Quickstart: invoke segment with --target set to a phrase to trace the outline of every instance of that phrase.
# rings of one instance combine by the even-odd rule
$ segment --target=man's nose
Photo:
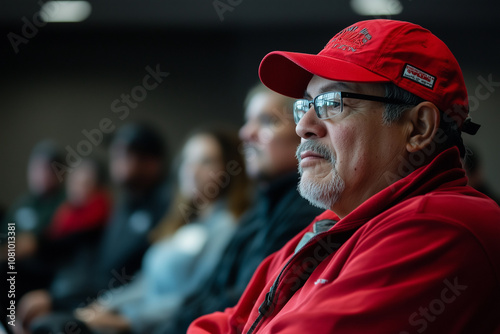
[[[318,118],[312,106],[303,116],[300,120],[296,126],[296,132],[301,138],[306,139],[314,138],[318,137],[318,138],[326,136],[326,129],[324,121]]]

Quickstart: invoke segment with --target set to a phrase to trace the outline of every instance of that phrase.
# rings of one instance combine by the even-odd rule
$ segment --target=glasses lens
[[[305,99],[300,99],[302,100],[297,100],[294,104],[293,108],[294,120],[296,125],[309,109],[309,101]]]
[[[341,96],[340,92],[329,92],[317,96],[315,100],[315,106],[316,112],[319,118],[323,119],[332,117],[338,115],[341,111]]]

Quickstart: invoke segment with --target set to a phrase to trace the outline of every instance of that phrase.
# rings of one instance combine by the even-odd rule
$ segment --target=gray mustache
[[[307,141],[300,143],[297,149],[296,153],[296,157],[300,165],[301,160],[301,156],[302,152],[307,151],[311,151],[322,156],[327,160],[333,165],[335,165],[336,159],[335,157],[326,145],[324,145],[313,140],[307,140]]]

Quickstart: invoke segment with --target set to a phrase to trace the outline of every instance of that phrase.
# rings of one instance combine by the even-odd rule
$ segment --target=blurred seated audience
[[[36,282],[41,273],[46,276],[50,273],[50,277],[63,268],[72,266],[72,261],[79,258],[82,254],[86,254],[96,247],[105,224],[109,219],[111,200],[105,185],[105,170],[95,159],[87,158],[69,172],[66,182],[66,201],[61,204],[56,211],[51,223],[47,226],[38,242],[36,257],[32,258],[30,262],[32,265],[29,271],[25,269],[23,275],[30,275],[26,278],[32,282]],[[23,263],[24,268],[26,263],[26,259]],[[51,285],[49,280],[47,287]]]
[[[47,226],[39,243],[37,261],[46,268],[55,273],[62,267],[66,266],[77,257],[79,252],[89,252],[89,248],[96,247],[104,227],[109,219],[111,207],[111,198],[105,184],[105,171],[102,165],[94,158],[87,158],[68,172],[65,185],[66,191],[66,200],[56,209],[51,223]]]
[[[16,260],[20,260],[27,257],[35,254],[39,240],[42,236],[46,227],[50,224],[55,211],[64,199],[64,194],[63,185],[52,168],[52,162],[62,162],[62,153],[59,147],[52,141],[48,140],[44,140],[35,145],[32,151],[29,159],[27,171],[28,193],[21,197],[8,211],[1,225],[2,239],[6,240],[8,223],[15,222],[16,232]],[[0,254],[1,259],[6,259],[6,249],[2,249]]]
[[[221,310],[236,304],[245,289],[258,265],[269,255],[279,249],[295,235],[304,229],[322,210],[313,207],[297,192],[298,174],[295,153],[300,140],[296,133],[292,113],[293,100],[273,92],[260,84],[250,91],[245,102],[245,123],[240,130],[240,137],[244,143],[243,149],[246,160],[247,172],[250,178],[256,181],[259,191],[254,205],[243,217],[235,234],[217,265],[214,274],[194,292],[190,294],[189,298],[173,312],[164,314],[164,318],[153,326],[146,326],[136,333],[185,333],[190,323],[199,316]]]
[[[215,266],[236,228],[236,222],[247,208],[250,201],[249,182],[245,172],[243,158],[238,150],[240,143],[237,133],[215,128],[203,128],[191,134],[182,149],[178,171],[178,187],[176,199],[172,204],[166,218],[152,233],[156,243],[146,252],[139,277],[125,287],[112,290],[110,294],[84,308],[77,310],[76,316],[94,330],[131,331],[136,332],[152,323],[158,323],[167,314],[178,308],[187,296],[203,286],[204,282],[212,275]]]
[[[63,180],[59,180],[51,164],[55,162],[61,163],[63,154],[57,144],[50,140],[45,140],[36,144],[31,153],[28,161],[27,174],[28,192],[18,200],[8,211],[0,226],[0,268],[1,272],[0,279],[5,282],[8,270],[7,234],[9,223],[14,223],[15,231],[15,256],[16,286],[15,301],[28,291],[47,287],[52,279],[53,272],[52,261],[47,262],[44,254],[40,250],[40,245],[43,241],[45,232],[53,217],[55,211],[64,199]],[[1,304],[9,303],[6,293],[1,295]]]
[[[17,308],[18,325],[15,330],[26,329],[32,320],[42,315],[55,311],[66,311],[83,306],[95,300],[97,296],[111,289],[130,282],[140,266],[143,254],[150,245],[148,237],[149,233],[161,219],[169,202],[168,197],[168,187],[165,182],[166,170],[166,151],[163,139],[150,125],[139,123],[125,125],[117,131],[110,147],[110,167],[111,179],[117,187],[118,197],[110,220],[107,224],[97,246],[85,252],[79,252],[68,264],[57,271],[48,290],[36,290],[26,294],[21,300]]]

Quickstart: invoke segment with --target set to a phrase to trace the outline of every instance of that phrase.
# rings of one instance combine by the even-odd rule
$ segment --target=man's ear
[[[440,121],[440,113],[438,108],[431,102],[426,101],[417,105],[407,112],[407,121],[411,123],[411,131],[406,146],[407,151],[411,153],[418,151],[431,144],[439,127]]]

